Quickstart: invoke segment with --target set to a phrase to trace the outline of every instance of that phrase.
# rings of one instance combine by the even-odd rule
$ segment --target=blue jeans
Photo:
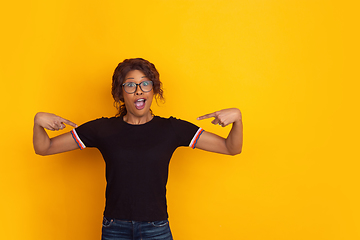
[[[168,220],[149,222],[130,221],[126,221],[114,219],[109,219],[104,216],[102,227],[102,240],[164,240],[173,240],[172,235],[170,229]]]

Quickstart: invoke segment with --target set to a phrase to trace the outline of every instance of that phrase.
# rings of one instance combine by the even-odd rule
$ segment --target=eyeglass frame
[[[132,94],[136,92],[138,87],[139,86],[141,90],[142,91],[146,93],[146,92],[150,92],[153,88],[154,84],[152,80],[146,80],[139,83],[132,82],[131,83],[133,83],[137,86],[136,87],[134,91],[130,93],[125,90],[125,84],[126,84],[131,82],[129,82],[127,82],[122,84],[122,88],[123,87],[125,92],[129,94]],[[151,84],[152,88],[148,91],[144,91],[141,86],[142,82],[143,83],[146,82],[151,82]]]

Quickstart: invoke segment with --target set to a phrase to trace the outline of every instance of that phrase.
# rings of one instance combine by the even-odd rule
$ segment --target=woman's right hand
[[[66,127],[65,124],[69,125],[73,127],[77,127],[78,126],[74,123],[68,120],[54,114],[50,113],[42,112],[40,112],[35,115],[34,124],[39,126],[48,130],[55,131],[61,130],[65,128]]]

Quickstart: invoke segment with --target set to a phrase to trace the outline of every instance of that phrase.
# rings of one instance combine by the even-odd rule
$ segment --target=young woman
[[[226,139],[204,130],[189,122],[174,118],[164,118],[154,115],[150,108],[154,98],[162,98],[163,94],[158,72],[153,64],[141,58],[127,59],[118,65],[114,72],[112,84],[112,94],[119,111],[115,117],[96,119],[79,126],[68,120],[54,114],[40,112],[36,114],[34,121],[34,128],[33,141],[35,152],[40,155],[49,155],[89,147],[95,147],[99,149],[106,163],[106,202],[103,221],[102,240],[125,239],[172,239],[168,218],[166,199],[166,187],[168,176],[168,167],[171,156],[178,146],[188,146],[222,154],[235,155],[241,152],[243,139],[241,111],[235,108],[222,110],[199,117],[198,119],[214,118],[212,122],[223,127],[232,124],[230,132]],[[55,131],[64,129],[66,124],[75,128],[71,131],[50,139],[44,129]]]

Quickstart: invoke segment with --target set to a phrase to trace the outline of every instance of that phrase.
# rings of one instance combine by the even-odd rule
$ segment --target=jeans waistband
[[[110,222],[119,223],[150,223],[158,221],[165,221],[169,219],[160,220],[150,221],[137,221],[129,220],[121,219],[117,219],[111,218],[104,216],[105,219]]]

